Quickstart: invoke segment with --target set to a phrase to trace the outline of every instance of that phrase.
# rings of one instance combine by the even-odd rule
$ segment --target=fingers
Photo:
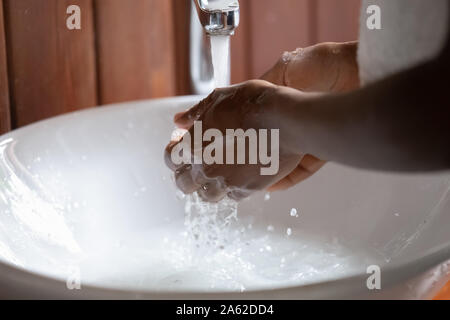
[[[218,179],[210,179],[206,181],[202,184],[202,186],[198,189],[198,193],[201,198],[205,201],[210,202],[217,202],[223,199],[226,195],[226,188],[222,182]]]
[[[184,163],[176,164],[173,162],[172,157],[173,149],[181,142],[179,141],[171,141],[167,146],[164,153],[164,157],[165,163],[170,170],[175,171],[179,169],[184,166]]]
[[[326,161],[321,160],[311,155],[305,155],[299,165],[287,176],[278,182],[267,189],[269,192],[280,191],[288,189],[307,179],[323,167],[326,163]]]
[[[217,202],[223,199],[226,195],[226,187],[224,183],[219,179],[214,179],[206,178],[202,172],[202,168],[200,167],[185,166],[175,172],[175,179],[177,187],[185,194],[191,194],[197,192],[202,199],[207,202]]]
[[[247,190],[233,190],[227,194],[229,198],[234,200],[236,201],[240,201],[250,196],[251,195],[251,191]]]
[[[177,187],[185,194],[191,194],[198,190],[201,186],[195,182],[192,176],[192,172],[191,171],[192,167],[190,166],[185,166],[175,172],[175,179]]]
[[[214,100],[216,96],[216,90],[206,98],[201,101],[196,105],[190,109],[184,112],[178,113],[175,115],[174,120],[175,123],[178,127],[186,130],[193,126],[194,122],[198,120],[204,112],[204,111],[208,109]]]
[[[172,153],[174,149],[181,141],[172,141],[166,148],[165,153],[165,160],[166,164],[171,170],[175,172],[175,182],[178,188],[185,194],[191,194],[197,191],[200,197],[207,202],[217,202],[223,199],[226,194],[226,187],[220,178],[210,178],[206,177],[204,172],[209,170],[201,165],[178,164],[174,164],[172,160]]]
[[[312,174],[316,173],[319,170],[326,164],[326,161],[318,159],[317,157],[310,155],[305,155],[302,160],[300,164],[302,166],[308,171]]]
[[[286,190],[294,186],[300,182],[310,177],[312,174],[305,169],[300,165],[294,169],[290,174],[272,186],[266,190],[270,192]]]

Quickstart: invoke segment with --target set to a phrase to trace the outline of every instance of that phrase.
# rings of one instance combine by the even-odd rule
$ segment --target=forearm
[[[447,84],[437,80],[440,74],[448,72],[448,64],[438,60],[396,75],[375,84],[351,93],[336,95],[324,95],[299,104],[299,108],[295,109],[288,117],[292,127],[297,127],[296,141],[298,149],[323,159],[365,168],[385,170],[433,170],[450,168],[450,103]]]
[[[280,85],[285,86],[306,92],[347,92],[355,89],[359,87],[359,72],[357,60],[357,54],[358,42],[330,43],[321,43],[310,47],[298,49],[292,52],[285,52],[274,67],[269,70],[261,79]]]

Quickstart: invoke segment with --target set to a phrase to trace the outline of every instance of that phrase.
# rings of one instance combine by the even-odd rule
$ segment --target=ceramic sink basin
[[[331,163],[309,180],[286,192],[269,195],[261,193],[239,204],[238,218],[230,228],[240,230],[245,242],[237,255],[223,255],[219,264],[210,264],[206,271],[198,267],[206,257],[182,250],[185,233],[185,199],[181,199],[163,159],[163,151],[174,128],[172,121],[174,113],[195,104],[199,96],[184,97],[128,103],[69,114],[25,127],[0,137],[0,298],[208,298],[283,298],[287,299],[334,298],[430,298],[450,279],[450,172],[419,174],[396,174],[358,170]],[[381,269],[381,290],[368,290],[368,267],[376,265]],[[220,279],[219,286],[210,286],[213,277]],[[252,280],[242,280],[244,270],[247,277],[256,277]],[[295,207],[298,216],[290,214]]]

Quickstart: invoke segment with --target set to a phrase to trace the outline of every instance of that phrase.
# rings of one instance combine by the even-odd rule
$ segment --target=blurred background
[[[78,109],[131,100],[190,94],[189,65],[189,42],[190,0],[0,0],[0,132],[3,133],[39,120]],[[236,83],[260,76],[277,61],[282,52],[324,41],[357,40],[360,0],[241,0],[241,24],[232,40],[232,82]],[[67,7],[74,4],[81,7],[82,30],[68,30],[66,26]]]

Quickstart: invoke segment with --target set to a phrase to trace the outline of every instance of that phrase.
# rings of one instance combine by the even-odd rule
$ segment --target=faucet
[[[238,0],[193,0],[196,6],[200,21],[206,32],[210,35],[233,35],[235,30],[239,26],[240,10]]]
[[[214,90],[214,71],[212,65],[211,50],[209,37],[214,36],[232,36],[239,24],[240,10],[238,0],[192,0],[194,4],[191,9],[190,38],[190,76],[193,93],[203,95],[207,94]]]

